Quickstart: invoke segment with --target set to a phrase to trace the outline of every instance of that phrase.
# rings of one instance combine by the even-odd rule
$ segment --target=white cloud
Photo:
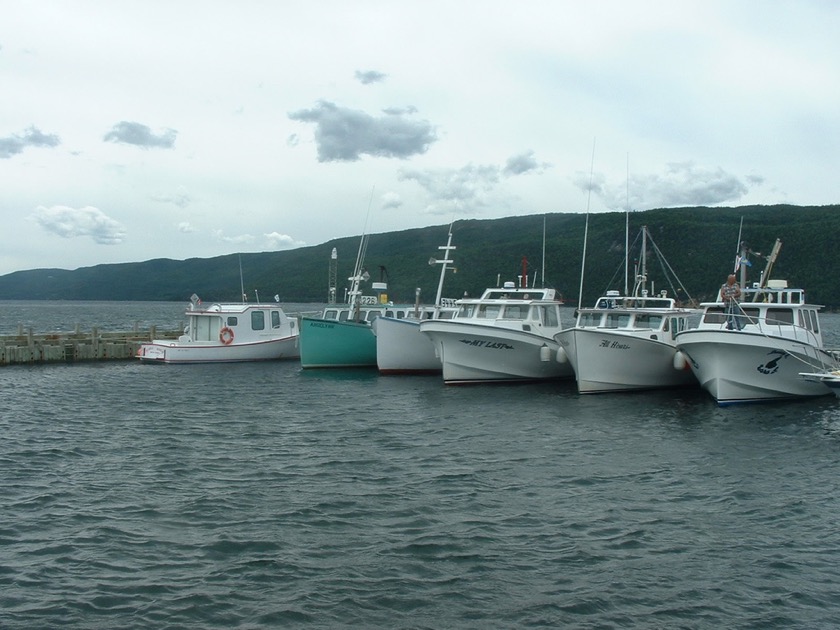
[[[399,194],[392,192],[388,192],[383,194],[381,200],[381,208],[386,210],[391,209],[396,209],[402,206],[403,202]]]
[[[232,236],[226,236],[223,230],[218,229],[213,231],[213,235],[218,241],[229,244],[242,245],[247,245],[253,243],[255,240],[254,236],[249,234],[243,234]]]
[[[403,110],[377,118],[362,111],[341,107],[328,101],[322,101],[314,108],[290,112],[289,118],[296,121],[307,122],[316,124],[315,138],[318,148],[318,160],[322,162],[359,160],[364,153],[375,157],[398,158],[404,159],[413,155],[425,153],[436,138],[432,125],[426,121],[408,119]]]
[[[113,126],[111,130],[103,136],[103,140],[109,142],[129,144],[145,148],[162,148],[169,149],[173,148],[178,132],[172,129],[165,129],[158,134],[154,134],[148,126],[136,122],[122,121]]]
[[[26,147],[55,147],[60,144],[60,140],[58,136],[54,134],[45,134],[35,127],[31,125],[26,131],[21,134],[13,134],[9,136],[0,138],[0,159],[7,159],[22,152]]]
[[[750,191],[745,181],[719,167],[712,168],[699,166],[690,161],[667,164],[663,173],[631,174],[629,181],[608,183],[603,173],[594,174],[591,184],[591,191],[602,200],[605,206],[611,209],[624,209],[629,205],[631,209],[643,209],[684,206],[711,205],[736,202]],[[590,184],[589,177],[579,172],[574,179],[576,185],[583,191],[589,190]],[[758,186],[763,179],[754,175],[744,180]]]
[[[96,243],[106,245],[113,245],[122,243],[126,238],[126,228],[97,208],[89,206],[76,209],[66,206],[54,206],[50,207],[38,206],[31,216],[44,230],[64,238],[90,237]]]
[[[263,235],[266,240],[269,247],[276,250],[290,249],[305,246],[305,242],[297,240],[288,235],[274,232]]]

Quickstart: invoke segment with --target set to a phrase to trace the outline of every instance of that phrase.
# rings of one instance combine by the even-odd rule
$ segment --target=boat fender
[[[224,327],[220,330],[219,337],[220,341],[225,345],[229,345],[233,341],[234,337],[234,333],[232,329],[228,327]]]
[[[556,354],[556,362],[562,364],[567,363],[568,359],[567,353],[563,347],[559,347]]]
[[[673,365],[674,369],[680,371],[688,369],[689,365],[685,355],[680,351],[676,351],[673,358]]]
[[[550,349],[547,345],[543,344],[540,349],[540,358],[541,362],[546,362],[550,361],[551,353]]]

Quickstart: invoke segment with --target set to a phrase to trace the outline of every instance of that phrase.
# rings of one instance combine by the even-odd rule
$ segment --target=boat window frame
[[[266,322],[265,311],[256,309],[251,311],[250,321],[252,330],[257,331],[265,330],[266,326]]]
[[[788,307],[767,307],[765,314],[765,321],[768,325],[781,326],[793,326],[795,321],[792,308]]]

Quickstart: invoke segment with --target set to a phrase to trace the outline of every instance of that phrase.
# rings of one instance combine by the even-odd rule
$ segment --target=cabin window
[[[807,309],[799,310],[799,326],[812,331],[818,334],[818,319],[816,310]]]
[[[271,316],[272,328],[276,329],[280,328],[281,324],[280,311],[271,311]]]
[[[238,324],[238,318],[234,316],[229,316],[226,321],[226,325],[230,327],[237,326]]]
[[[217,339],[222,325],[222,319],[218,317],[191,317],[191,330],[193,331],[194,337],[197,341],[208,341]]]
[[[439,314],[438,318],[441,319],[451,319],[454,317],[454,313],[450,311],[441,311]]]
[[[347,321],[349,313],[347,310],[343,310],[338,313],[338,321],[342,322]]]
[[[635,328],[644,328],[657,329],[661,326],[663,318],[661,315],[641,314],[636,315]]]
[[[370,322],[379,317],[381,312],[377,311],[368,311],[366,315],[366,320]]]
[[[793,313],[792,309],[780,308],[768,308],[765,319],[768,324],[777,325],[793,325]]]
[[[704,314],[703,323],[712,324],[722,324],[726,322],[726,316],[723,307],[709,307]]]
[[[328,319],[333,320],[337,319],[337,311],[335,310],[326,310],[324,314],[324,319]]]
[[[544,306],[539,308],[541,308],[543,315],[543,322],[545,326],[550,327],[559,327],[559,312],[557,307],[548,306]]]
[[[756,323],[760,316],[760,309],[755,307],[748,307],[743,309],[743,315],[747,317],[744,321],[745,324],[750,323]]]
[[[596,313],[587,312],[580,314],[579,319],[579,326],[584,327],[596,327],[600,325],[601,321],[601,313]]]
[[[501,309],[500,305],[492,304],[488,305],[482,305],[479,307],[479,311],[477,315],[478,318],[496,319],[499,315]]]
[[[519,320],[525,319],[529,308],[527,305],[519,304],[510,304],[505,307],[504,313],[504,317],[508,319],[512,319]]]
[[[465,304],[460,307],[458,312],[457,317],[462,318],[471,318],[474,312],[475,306],[474,304]]]
[[[265,330],[265,312],[260,310],[256,310],[251,312],[251,326],[252,330]]]
[[[397,314],[397,319],[403,319],[406,317],[406,313],[403,311],[398,311]]]
[[[630,321],[630,315],[626,313],[609,313],[606,317],[605,327],[610,328],[620,328],[627,327]]]

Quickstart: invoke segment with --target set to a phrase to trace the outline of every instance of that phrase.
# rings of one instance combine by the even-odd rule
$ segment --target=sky
[[[3,221],[0,275],[26,269],[83,267],[164,258],[208,258],[231,253],[287,250],[348,236],[448,224],[453,220],[693,206],[771,204],[823,205],[840,203],[840,3],[832,0],[400,0],[218,1],[0,0],[0,217]]]

